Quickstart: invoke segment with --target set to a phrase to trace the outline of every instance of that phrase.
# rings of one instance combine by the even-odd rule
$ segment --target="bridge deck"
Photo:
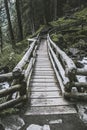
[[[30,83],[31,92],[30,99],[30,107],[29,105],[25,113],[26,121],[27,122],[31,124],[33,123],[40,124],[42,125],[43,123],[50,124],[48,123],[52,120],[59,120],[61,119],[65,122],[62,122],[62,125],[58,127],[58,125],[56,128],[52,126],[53,127],[52,130],[58,130],[59,127],[59,130],[83,130],[81,129],[85,130],[83,126],[80,121],[76,115],[77,115],[77,113],[72,103],[69,102],[64,99],[61,95],[61,93],[58,82],[57,80],[53,69],[47,52],[47,46],[46,41],[42,41],[40,45],[38,51],[37,49],[37,54],[36,61],[34,69]],[[78,127],[78,123],[80,127],[79,129]],[[63,124],[64,126],[64,127],[62,126]]]

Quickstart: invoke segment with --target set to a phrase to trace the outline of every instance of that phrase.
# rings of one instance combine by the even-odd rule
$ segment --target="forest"
[[[36,33],[42,29],[44,25],[47,26],[52,25],[51,23],[58,20],[59,18],[65,16],[63,17],[69,18],[75,12],[81,10],[85,8],[87,4],[87,1],[85,0],[72,0],[74,1],[68,0],[27,0],[0,0],[0,46],[1,54],[0,54],[2,58],[1,59],[0,68],[2,68],[2,64],[4,63],[4,66],[10,66],[11,69],[17,64],[18,60],[22,57],[18,54],[19,52],[22,56],[22,52],[21,53],[19,49],[18,51],[18,42],[22,41],[22,46],[22,51],[26,48],[27,45],[26,44],[23,40],[25,40],[27,36],[32,36]],[[10,62],[8,57],[14,57],[12,63],[13,61],[12,65],[8,62]],[[9,54],[5,48],[8,47],[9,52]],[[56,21],[55,24],[56,26]],[[10,49],[12,48],[13,50]],[[3,55],[2,53],[3,51]],[[3,57],[4,55],[4,59]],[[24,42],[24,45],[23,43]],[[9,60],[6,60],[7,59]]]
[[[0,130],[55,130],[87,130],[87,66],[87,0],[0,0]]]

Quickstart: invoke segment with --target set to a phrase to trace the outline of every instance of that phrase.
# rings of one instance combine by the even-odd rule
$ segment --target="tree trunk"
[[[58,19],[57,18],[57,0],[54,0],[54,20]]]
[[[15,6],[16,4],[17,17],[19,30],[19,39],[20,41],[23,40],[23,35],[22,22],[21,18],[20,5],[19,0],[16,0]]]
[[[30,17],[31,25],[31,29],[32,35],[35,31],[35,25],[34,20],[35,22],[34,17],[34,10],[32,6],[32,0],[30,2]]]
[[[2,53],[3,45],[2,34],[2,30],[0,26],[0,43],[1,51]]]
[[[10,34],[12,46],[14,49],[15,45],[15,40],[13,31],[10,17],[9,9],[8,4],[8,0],[4,0],[5,7],[7,16],[8,24]]]

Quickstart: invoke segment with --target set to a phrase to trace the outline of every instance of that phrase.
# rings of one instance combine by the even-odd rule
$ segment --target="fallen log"
[[[24,97],[19,97],[19,98],[8,101],[4,103],[0,104],[0,111],[4,110],[5,108],[5,110],[9,108],[13,108],[14,106],[20,104],[18,103],[22,103],[26,101],[26,96],[22,96]]]
[[[33,52],[35,45],[36,41],[34,41],[31,45],[27,52],[26,53],[23,57],[22,59],[13,70],[13,77],[19,77],[20,76],[25,65],[28,61],[30,57],[33,53]]]
[[[77,69],[76,74],[78,75],[82,75],[87,76],[87,69]]]
[[[9,88],[4,90],[0,90],[0,98],[4,97],[10,94],[12,94],[18,91],[20,91],[21,87],[21,85],[19,84],[17,85],[12,86]]]
[[[12,72],[4,74],[2,74],[0,76],[0,81],[6,81],[7,79],[7,81],[12,79]]]
[[[87,82],[73,82],[72,85],[73,86],[81,88],[82,87],[87,88]]]
[[[65,92],[64,95],[65,98],[69,99],[70,98],[78,100],[82,101],[81,100],[87,101],[87,93],[69,93]]]

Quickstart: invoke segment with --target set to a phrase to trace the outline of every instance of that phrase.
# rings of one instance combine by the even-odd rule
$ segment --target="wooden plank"
[[[75,113],[76,114],[77,113],[73,105],[68,105],[66,106],[52,106],[48,107],[50,106],[46,107],[29,107],[25,113],[25,115],[48,115],[51,114],[49,115],[62,114],[74,114]]]
[[[58,106],[56,105],[61,106],[69,105],[70,103],[64,99],[62,98],[53,98],[51,99],[32,99],[31,102],[31,106],[39,107],[40,105],[41,107],[44,106],[44,107],[47,106]]]
[[[32,92],[30,98],[39,98],[37,99],[41,98],[39,99],[43,98],[41,99],[46,98],[56,98],[61,97],[61,92],[59,91],[55,91],[51,92]]]
[[[34,73],[35,73],[39,74],[37,73],[42,74],[40,73],[45,74],[54,74],[54,73],[51,69],[50,71],[48,70],[49,71],[43,70],[45,71],[40,70],[42,71],[38,70],[35,70]]]
[[[31,87],[31,91],[34,92],[44,92],[51,91],[49,92],[54,91],[58,91],[60,89],[57,87],[45,87],[39,86],[41,87]]]
[[[55,74],[53,73],[36,73],[34,71],[32,75],[39,76],[55,76]]]
[[[51,68],[51,65],[46,65],[48,66],[44,65],[35,65],[36,68]]]
[[[50,76],[44,75],[38,76],[40,75],[34,75],[33,74],[32,79],[34,78],[35,79],[55,79],[55,76]]]
[[[51,63],[37,63],[34,65],[40,67],[38,66],[42,67],[40,66],[45,67],[47,66],[51,67]]]
[[[48,56],[44,57],[38,57],[35,59],[40,60],[49,60]]]
[[[56,83],[36,83],[30,82],[30,86],[33,87],[45,87],[43,86],[48,87],[58,87],[58,84]]]
[[[31,79],[31,82],[42,83],[54,83],[58,81],[55,79]]]
[[[36,62],[50,62],[49,59],[42,59],[38,58],[37,60],[36,58]]]
[[[53,71],[53,69],[49,67],[50,68],[36,68],[36,66],[34,70],[37,71]]]

